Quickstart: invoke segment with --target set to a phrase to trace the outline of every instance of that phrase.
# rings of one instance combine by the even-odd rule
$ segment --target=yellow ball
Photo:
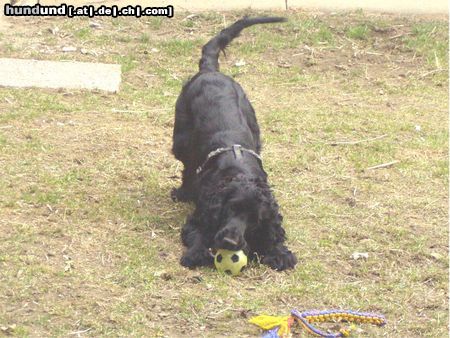
[[[236,251],[232,251],[224,249],[218,249],[214,259],[214,263],[218,271],[230,274],[234,276],[238,275],[243,269],[247,264],[247,257],[242,250]]]

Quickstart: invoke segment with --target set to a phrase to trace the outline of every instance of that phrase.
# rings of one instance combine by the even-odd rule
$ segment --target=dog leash
[[[312,323],[331,322],[339,322],[341,321],[351,323],[370,323],[381,327],[386,325],[386,318],[382,315],[374,313],[360,312],[345,310],[340,310],[310,311],[300,312],[294,309],[289,316],[275,316],[261,315],[251,318],[249,322],[260,327],[264,330],[263,338],[270,338],[291,337],[291,328],[296,322],[308,332],[312,335],[329,338],[335,338],[348,337],[353,328],[341,328],[337,333],[331,333],[323,331],[315,327]]]
[[[206,165],[210,159],[222,153],[229,151],[233,151],[234,154],[236,159],[238,159],[238,160],[242,158],[242,153],[245,152],[249,153],[255,157],[260,161],[262,161],[262,160],[261,156],[254,151],[246,148],[244,148],[240,145],[238,144],[232,145],[234,146],[223,148],[218,148],[208,154],[206,160],[196,169],[196,173],[197,175],[201,173]]]

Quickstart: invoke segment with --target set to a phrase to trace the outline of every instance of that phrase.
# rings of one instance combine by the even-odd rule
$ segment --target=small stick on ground
[[[374,52],[366,51],[365,50],[365,54],[372,55],[381,56],[385,55],[382,53]]]
[[[373,138],[366,139],[353,141],[337,141],[329,143],[328,144],[332,146],[343,145],[354,145],[365,142],[368,142],[384,138],[384,137],[388,136],[388,134],[384,134]]]
[[[93,329],[91,328],[89,328],[85,330],[82,330],[74,332],[69,333],[69,335],[76,335],[80,336],[80,334],[88,332]]]
[[[419,76],[419,78],[423,78],[429,75],[444,71],[446,71],[446,69],[440,68],[438,69],[434,69],[436,70],[429,71]]]
[[[187,15],[184,19],[180,20],[183,22],[188,20],[193,19],[199,16],[196,14],[189,14],[191,15]]]
[[[436,51],[434,51],[435,62],[437,70],[438,69],[442,68],[441,67],[440,63],[439,58],[437,55]]]
[[[376,169],[387,168],[393,166],[395,164],[400,162],[401,161],[395,160],[387,163],[381,164],[367,168],[366,170],[372,170]]]
[[[144,110],[125,110],[113,108],[111,111],[115,113],[135,113],[139,114],[144,113],[151,112],[168,111],[172,109],[170,108],[155,108]]]
[[[411,35],[408,33],[402,33],[398,34],[394,36],[389,37],[389,40],[391,40],[402,37],[406,35]]]

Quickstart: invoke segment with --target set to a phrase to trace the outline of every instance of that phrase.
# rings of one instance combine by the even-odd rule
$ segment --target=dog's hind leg
[[[172,151],[176,158],[182,162],[184,166],[182,181],[182,185],[177,189],[172,189],[171,196],[174,201],[190,201],[195,199],[196,193],[196,175],[194,166],[195,160],[191,158],[193,153],[194,153],[191,146],[192,140],[192,123],[191,118],[185,110],[185,104],[183,98],[181,97],[177,100],[174,130],[173,135],[173,146]]]
[[[194,169],[190,167],[185,167],[182,174],[182,183],[180,187],[172,189],[171,196],[172,200],[175,201],[186,202],[195,200],[197,195],[197,176]]]
[[[255,144],[256,152],[260,155],[261,148],[260,131],[256,116],[254,109],[248,99],[243,90],[239,84],[235,84],[237,92],[239,96],[239,106],[245,117],[248,125],[252,134]]]
[[[192,122],[188,113],[185,111],[182,103],[177,102],[176,112],[175,119],[173,135],[173,144],[172,151],[176,159],[180,160],[185,165],[189,160],[190,156],[192,132]],[[180,98],[179,101],[183,101]]]

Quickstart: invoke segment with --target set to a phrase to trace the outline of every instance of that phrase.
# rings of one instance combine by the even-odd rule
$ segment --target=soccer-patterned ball
[[[215,265],[218,271],[233,275],[234,276],[238,275],[244,268],[247,264],[247,257],[242,250],[236,251],[232,251],[224,249],[218,249],[214,261]]]

